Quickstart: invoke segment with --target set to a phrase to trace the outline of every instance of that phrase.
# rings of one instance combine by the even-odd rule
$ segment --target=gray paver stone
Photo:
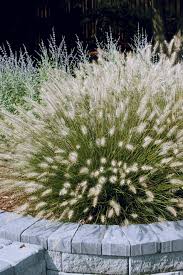
[[[128,240],[125,235],[120,226],[115,225],[113,226],[108,226],[107,230],[102,241],[102,255],[125,256],[130,256],[130,244]]]
[[[44,259],[43,251],[40,247],[36,245],[26,244],[18,242],[16,242],[4,247],[4,248],[0,250],[0,260],[4,261],[8,261],[10,264],[14,266],[25,261],[28,263],[30,262],[32,263],[34,259],[35,263],[36,263],[40,260]]]
[[[96,274],[104,274],[127,275],[128,273],[128,258],[122,257],[114,257],[90,255],[73,254],[63,253],[62,256],[62,266],[63,272],[70,273],[74,273],[89,274],[87,273]]]
[[[33,218],[29,216],[25,216],[27,217],[21,217],[17,219],[11,221],[7,224],[1,227],[0,228],[0,238],[3,238],[14,241],[20,241],[21,239],[21,235],[23,232],[37,221],[39,220],[37,218]]]
[[[131,249],[131,256],[144,255],[148,254],[152,254],[156,253],[160,251],[160,244],[157,236],[149,225],[146,225],[141,224],[137,225],[131,225],[122,227],[122,229],[125,234],[127,238],[130,243]]]
[[[55,271],[61,271],[62,269],[62,256],[61,252],[50,251],[46,251],[45,254],[46,263],[47,269],[49,269]]]
[[[79,224],[75,223],[65,223],[61,225],[59,229],[49,236],[48,241],[48,248],[49,250],[58,251],[62,252],[71,253],[71,242],[75,234],[79,227]]]
[[[32,274],[42,275],[39,272],[41,265],[40,265],[43,261],[45,265],[44,254],[44,253],[41,247],[36,245],[24,244],[19,242],[15,242],[11,244],[7,246],[6,246],[0,250],[0,261],[8,262],[11,266],[13,266],[14,273],[12,274],[17,275],[30,275],[32,269]]]
[[[44,219],[42,220],[37,222],[31,226],[26,230],[25,230],[21,236],[21,241],[29,243],[36,244],[40,245],[46,249],[48,248],[48,238],[53,232],[59,228],[60,224],[61,223],[48,221]]]
[[[0,275],[14,275],[14,271],[12,266],[7,262],[3,261],[0,260]]]
[[[183,270],[183,253],[181,252],[176,252],[172,253],[158,254],[139,256],[129,258],[129,273],[130,275],[145,274],[152,274],[170,272],[176,271]]]
[[[80,226],[74,237],[72,241],[72,253],[86,254],[97,255],[101,255],[102,253],[102,241],[106,230],[106,226],[100,225],[91,225],[88,224]]]
[[[15,275],[46,275],[46,266],[45,261],[41,261],[43,262],[39,262],[38,264],[34,264],[31,266],[27,268],[25,267],[24,269],[24,267],[20,269],[16,270]]]
[[[150,226],[152,229],[156,234],[158,239],[161,244],[161,252],[163,253],[170,252],[174,252],[183,251],[183,221],[178,221],[180,222],[164,222],[151,224]]]
[[[20,218],[21,216],[18,214],[10,212],[3,212],[2,214],[1,212],[0,219],[0,227],[4,226],[13,220]]]

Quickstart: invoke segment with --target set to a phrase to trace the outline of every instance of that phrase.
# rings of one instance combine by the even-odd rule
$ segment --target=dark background
[[[67,40],[70,40],[72,36],[71,33],[77,33],[79,30],[79,20],[76,15],[72,12],[72,19],[70,15],[66,14],[63,1],[57,0],[46,1],[30,0],[7,0],[5,1],[1,0],[0,11],[0,43],[1,45],[7,41],[8,41],[13,49],[18,49],[24,44],[26,45],[27,49],[31,51],[36,48],[41,39],[47,40],[52,32],[53,26],[59,40],[63,35],[67,35]]]
[[[10,44],[13,50],[17,50],[24,44],[30,53],[38,48],[38,45],[42,39],[46,42],[52,32],[53,26],[58,43],[65,35],[67,45],[72,47],[76,39],[76,33],[81,40],[89,41],[89,44],[92,39],[90,32],[92,33],[92,21],[89,15],[91,11],[87,11],[87,16],[83,17],[82,9],[82,5],[72,3],[79,3],[79,1],[74,0],[70,0],[71,4],[71,8],[68,13],[67,7],[68,1],[64,0],[1,0],[0,11],[0,45],[5,44],[7,40]],[[138,17],[134,12],[138,9],[135,7],[131,14],[128,9],[122,12],[111,9],[104,9],[94,15],[92,15],[98,23],[97,36],[102,39],[105,34],[105,31],[109,30],[110,25],[115,25],[114,29],[115,29],[117,37],[120,36],[125,47],[136,30],[139,22],[141,27],[145,27],[150,36],[152,35],[151,16],[150,14],[146,14],[147,18],[141,15]],[[166,16],[165,25],[167,34],[167,38],[171,38],[176,31],[177,27],[175,11],[179,13],[179,19],[183,17],[183,6],[181,0],[161,0],[163,11]],[[149,5],[151,1],[143,1]],[[135,0],[129,0],[129,2],[138,2]],[[88,23],[88,29],[83,25]],[[179,6],[176,4],[179,2]]]
[[[7,40],[10,44],[13,50],[18,50],[24,44],[29,52],[33,52],[37,49],[40,42],[42,39],[45,43],[52,32],[53,27],[56,34],[57,41],[59,42],[62,38],[64,36],[69,47],[73,46],[76,39],[76,33],[80,39],[92,45],[92,41],[94,40],[94,34],[91,38],[92,28],[91,16],[89,19],[90,9],[89,4],[86,18],[83,16],[81,4],[74,4],[78,1],[70,0],[71,4],[71,8],[69,12],[66,9],[68,1],[64,0],[1,0],[0,11],[0,45],[5,44]],[[103,35],[105,36],[106,31],[109,31],[110,25],[114,23],[123,25],[130,38],[136,29],[139,21],[133,15],[129,18],[126,11],[116,19],[116,12],[112,9],[101,10],[101,14],[95,14],[93,17],[98,21],[100,26],[97,34],[99,38],[103,39]],[[117,38],[121,35],[121,31],[117,26],[116,33]],[[134,19],[135,28],[131,26],[132,18],[133,17]],[[88,30],[87,28],[85,24],[88,24]],[[124,33],[122,35],[124,39]]]

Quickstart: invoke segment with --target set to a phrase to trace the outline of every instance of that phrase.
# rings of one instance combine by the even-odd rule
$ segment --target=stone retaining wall
[[[44,252],[42,248],[36,245],[28,244],[23,244],[19,242],[13,242],[6,240],[0,239],[0,274],[3,275],[45,275],[46,273],[46,268]]]
[[[38,219],[27,216],[23,217],[14,213],[0,212],[0,237],[7,240],[39,245],[44,248],[46,264],[47,275],[98,274],[124,275],[155,274],[183,275],[183,221],[158,223],[147,225],[131,225],[127,227],[96,225],[84,225],[73,223],[61,223]]]

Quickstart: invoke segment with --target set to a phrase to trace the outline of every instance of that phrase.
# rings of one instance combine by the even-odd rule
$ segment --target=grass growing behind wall
[[[74,75],[61,68],[50,71],[47,82],[43,83],[40,93],[41,104],[28,100],[31,109],[27,111],[20,107],[15,115],[8,112],[2,111],[3,120],[0,125],[3,133],[11,144],[11,152],[5,151],[1,145],[2,156],[15,171],[9,184],[23,187],[29,197],[27,204],[22,205],[21,211],[38,216],[68,221],[80,221],[88,223],[124,224],[133,223],[147,223],[155,221],[178,219],[183,217],[183,200],[182,196],[183,174],[183,86],[182,81],[183,63],[172,66],[171,61],[160,54],[158,63],[153,61],[151,45],[147,44],[131,53],[121,54],[112,41],[108,39],[108,44],[99,53],[98,63],[90,63],[82,56],[82,62],[74,71]]]

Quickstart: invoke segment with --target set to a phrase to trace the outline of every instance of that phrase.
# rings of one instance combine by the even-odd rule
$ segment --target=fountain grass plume
[[[18,210],[35,216],[64,221],[110,224],[149,223],[156,221],[180,219],[183,215],[183,103],[183,85],[182,81],[183,63],[172,66],[170,59],[160,58],[157,63],[152,62],[151,45],[147,45],[137,52],[121,54],[111,41],[104,49],[98,49],[98,62],[90,63],[86,60],[81,62],[75,69],[74,74],[68,74],[65,70],[59,69],[51,70],[48,81],[41,88],[41,104],[28,100],[32,107],[28,112],[20,107],[17,114],[12,114],[6,111],[0,112],[4,118],[1,122],[1,128],[6,138],[11,144],[11,153],[4,152],[1,145],[1,157],[5,158],[14,171],[11,185],[23,187],[28,196],[27,204]]]

